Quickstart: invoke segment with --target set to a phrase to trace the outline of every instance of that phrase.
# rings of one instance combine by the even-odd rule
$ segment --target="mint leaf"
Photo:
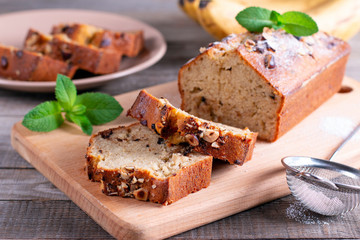
[[[249,31],[252,32],[262,32],[263,28],[266,27],[270,27],[276,26],[276,22],[272,20],[271,19],[271,11],[267,9],[258,7],[248,7],[237,14],[236,19],[239,23]]]
[[[236,19],[239,23],[241,25],[251,32],[262,32],[264,27],[267,27],[277,29],[283,28],[287,32],[295,36],[308,36],[318,32],[318,27],[315,21],[311,17],[304,13],[295,11],[291,11],[281,14],[275,11],[271,11],[267,9],[258,7],[248,7],[237,14]]]
[[[86,112],[85,114],[90,121],[94,125],[98,125],[106,123],[116,119],[121,113],[123,109],[119,103],[111,96],[106,94],[100,93],[85,93],[77,96],[76,104],[83,104],[86,108]]]
[[[22,125],[29,129],[33,131],[42,132],[48,132],[53,130],[57,128],[62,124],[64,120],[61,114],[61,107],[58,102],[54,101],[49,101],[42,103],[37,106],[25,115],[23,120]]]
[[[77,96],[77,91],[75,86],[72,81],[68,77],[58,74],[56,83],[55,94],[58,101],[51,101],[45,102],[37,106],[25,115],[22,124],[30,130],[41,132],[49,132],[59,127],[64,121],[62,113],[65,112],[65,117],[67,121],[72,122],[80,126],[83,132],[91,136],[93,129],[92,125],[100,125],[111,121],[117,118],[123,110],[120,104],[110,95],[99,93],[87,93]]]
[[[92,125],[88,118],[84,115],[76,115],[71,113],[67,113],[66,116],[69,119],[77,125],[81,127],[82,131],[88,135],[91,135],[93,130]]]
[[[71,110],[71,113],[77,115],[84,115],[86,112],[86,106],[85,106],[82,104],[78,104],[74,106],[73,106]]]
[[[73,82],[67,77],[63,75],[58,74],[57,77],[55,92],[56,99],[58,100],[59,104],[63,107],[65,111],[70,111],[76,100],[77,92],[76,88]]]
[[[291,11],[283,14],[282,17],[284,27],[283,27],[285,31],[295,36],[308,36],[313,34],[317,32],[318,31],[318,27],[316,23],[311,17],[304,13],[295,11]]]
[[[272,28],[277,29],[282,28],[283,26],[282,21],[283,23],[283,20],[281,14],[273,10],[272,12],[271,10],[270,19],[275,23],[272,27]]]

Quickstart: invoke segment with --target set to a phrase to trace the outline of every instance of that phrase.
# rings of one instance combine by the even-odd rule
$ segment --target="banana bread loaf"
[[[210,183],[212,166],[212,156],[197,153],[193,153],[188,147],[179,145],[169,146],[164,140],[147,128],[138,123],[125,127],[120,127],[103,131],[91,137],[89,146],[87,150],[87,170],[89,178],[94,181],[100,181],[102,190],[106,195],[116,195],[124,197],[133,197],[139,200],[149,201],[166,205],[172,203],[189,194],[200,190],[207,187]]]
[[[178,144],[183,142],[187,142],[193,147],[194,151],[211,155],[215,158],[228,161],[229,163],[242,165],[245,162],[250,160],[251,158],[257,135],[247,129],[244,130],[208,121],[198,118],[172,106],[166,99],[158,99],[148,93],[143,89],[139,94],[133,105],[129,110],[127,114],[141,121],[140,123],[150,128],[162,137],[174,144]]]
[[[57,74],[62,74],[72,78],[76,71],[77,67],[70,64],[50,58],[39,53],[31,52],[25,50],[21,50],[14,47],[0,45],[0,55],[1,61],[0,72],[0,76],[9,79],[19,80],[26,81],[56,81]]]
[[[122,55],[117,52],[100,49],[91,45],[81,44],[70,39],[64,34],[57,34],[53,36],[40,33],[40,32],[30,29],[27,35],[24,48],[28,50],[42,53],[54,59],[60,60],[95,74],[106,74],[118,71],[120,66]]]
[[[210,44],[208,48],[203,48],[198,56],[187,63],[180,69],[178,77],[179,90],[182,98],[181,108],[191,114],[210,120],[242,128],[246,127],[259,133],[259,138],[268,141],[274,141],[284,134],[312,112],[340,89],[350,49],[349,45],[345,42],[322,32],[306,37],[296,37],[281,30],[274,30],[265,28],[263,33],[247,33],[236,35],[231,35],[221,41]]]
[[[61,24],[53,26],[51,33],[56,34],[62,33],[67,35],[71,39],[82,44],[90,44],[96,47],[104,49],[113,50],[117,51],[129,57],[135,57],[140,53],[144,46],[144,40],[143,31],[139,30],[140,31],[119,32],[115,32],[90,25],[84,24],[72,23],[74,24]]]

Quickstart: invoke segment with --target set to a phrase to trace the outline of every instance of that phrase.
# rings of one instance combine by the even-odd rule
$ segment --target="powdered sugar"
[[[323,225],[327,225],[337,219],[337,217],[326,217],[312,212],[306,209],[303,204],[302,204],[298,201],[293,202],[295,203],[290,204],[290,205],[286,210],[286,214],[287,218],[294,220],[303,224],[309,224],[307,225],[314,224]]]
[[[355,129],[356,125],[351,119],[343,117],[330,116],[322,119],[321,118],[320,125],[320,129],[325,132],[332,135],[338,136],[344,138],[346,137]],[[356,136],[354,136],[354,139],[360,139],[360,135]]]

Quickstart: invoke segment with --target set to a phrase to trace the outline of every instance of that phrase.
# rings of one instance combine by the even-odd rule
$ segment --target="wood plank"
[[[12,147],[10,141],[10,132],[11,126],[15,124],[17,122],[22,119],[22,117],[2,116],[0,116],[1,127],[0,128],[0,169],[3,168],[34,168],[30,164],[21,157]]]
[[[1,239],[66,239],[114,239],[80,209],[76,205],[70,201],[0,201],[0,207],[1,211],[0,218],[0,233]]]
[[[5,200],[69,200],[67,196],[57,188],[50,182],[40,173],[34,169],[0,169],[0,201]]]
[[[299,209],[293,207],[295,201],[292,196],[290,196],[262,205],[261,206],[217,221],[170,238],[171,239],[215,239],[239,239],[273,239],[306,238],[310,239],[319,235],[323,238],[329,239],[356,238],[360,238],[359,220],[360,208],[343,216],[333,217],[326,217],[312,214],[307,211],[298,213],[304,213],[303,217],[298,217],[308,222],[306,223],[289,218],[287,210],[294,210]],[[0,220],[0,235],[2,239],[14,238],[17,239],[50,239],[59,238],[76,239],[80,238],[87,239],[112,239],[112,237],[83,212],[83,211],[70,201],[0,201],[0,207],[1,211]]]
[[[0,136],[0,150],[1,158],[0,165],[0,169],[16,168],[17,169],[33,169],[35,168],[26,161],[15,151],[11,145],[10,146],[9,138],[6,139],[6,142],[2,143],[1,138]]]
[[[19,124],[15,124],[12,134],[12,144],[17,151],[102,226],[114,236],[138,239],[143,238],[160,238],[167,237],[236,213],[289,194],[285,178],[284,170],[280,162],[281,157],[289,155],[307,155],[323,158],[328,157],[332,151],[360,120],[360,109],[355,109],[347,103],[357,101],[360,97],[360,83],[346,78],[344,84],[353,87],[353,91],[346,94],[337,94],[301,123],[275,143],[258,142],[254,152],[253,160],[241,167],[232,166],[222,163],[215,164],[211,185],[206,189],[191,195],[165,208],[156,204],[115,197],[109,197],[102,194],[98,188],[98,183],[89,182],[83,170],[85,150],[88,142],[88,137],[82,134],[80,130],[70,124],[66,124],[61,128],[49,133],[35,133],[28,130]],[[167,84],[153,87],[147,90],[154,95],[167,97],[174,105],[179,105],[180,99],[178,94],[176,81]],[[356,167],[360,167],[360,162],[357,141],[351,143],[338,160]],[[136,98],[138,90],[116,97],[126,110]],[[128,123],[133,120],[126,118],[123,113],[117,120],[108,125],[95,128],[97,130]],[[340,136],[331,125],[339,122],[341,126]]]

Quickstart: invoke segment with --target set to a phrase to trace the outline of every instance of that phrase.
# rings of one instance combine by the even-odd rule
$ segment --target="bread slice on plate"
[[[103,131],[96,134],[91,137],[89,146],[87,150],[87,171],[89,178],[94,181],[100,181],[102,190],[106,195],[116,195],[124,197],[133,197],[139,200],[148,201],[165,205],[170,204],[186,196],[191,193],[198,191],[209,186],[211,178],[212,164],[212,156],[192,152],[189,147],[181,145],[168,145],[164,139],[155,134],[148,128],[138,123],[125,127],[123,126]]]
[[[87,24],[71,23],[69,24],[60,24],[53,26],[51,34],[66,34],[70,39],[85,45],[89,44],[102,49],[114,50],[119,52],[129,57],[134,57],[138,55],[144,47],[144,38],[142,30],[132,31],[125,31],[117,32],[108,30],[91,25]]]
[[[24,47],[27,50],[41,53],[54,59],[60,60],[72,65],[78,66],[79,68],[95,74],[104,74],[113,73],[119,70],[122,56],[119,52],[96,48],[95,46],[78,43],[72,40],[64,34],[48,35],[44,34],[32,29],[30,29],[25,40]]]
[[[242,165],[245,162],[251,159],[252,154],[256,140],[257,133],[252,132],[248,129],[240,129],[209,121],[196,117],[171,105],[165,98],[159,99],[142,90],[139,94],[133,105],[128,111],[128,115],[139,120],[141,124],[148,127],[173,144],[177,144],[187,142],[193,147],[194,151],[211,155],[215,158],[228,161],[229,163]]]
[[[62,61],[56,60],[42,54],[19,49],[11,46],[0,45],[0,76],[9,79],[25,81],[56,81],[57,74],[62,74],[72,78],[76,71],[77,67],[66,63]]]

